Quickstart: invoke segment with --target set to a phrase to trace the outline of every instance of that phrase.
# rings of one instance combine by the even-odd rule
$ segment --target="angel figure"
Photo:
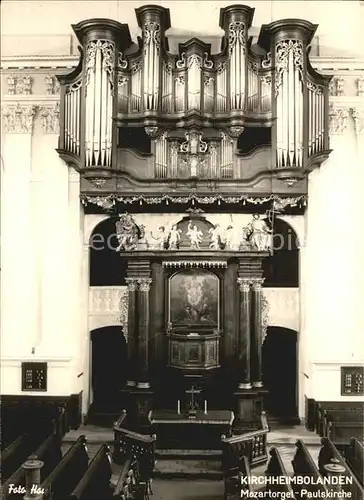
[[[200,243],[202,242],[203,238],[203,232],[198,229],[196,225],[192,225],[192,224],[191,220],[188,225],[187,235],[190,239],[191,247],[193,249],[200,249]]]
[[[177,225],[173,225],[169,233],[168,238],[168,246],[169,250],[177,250],[179,247],[181,236],[180,236],[182,232],[181,230],[177,228]]]
[[[120,216],[119,220],[115,223],[116,229],[116,236],[118,240],[119,244],[118,248],[115,250],[118,251],[122,250],[127,251],[133,250],[136,248],[139,235],[138,234],[138,228],[131,215],[126,212]]]
[[[265,221],[261,219],[259,214],[253,214],[253,221],[249,224],[247,228],[248,232],[248,238],[251,243],[253,247],[259,251],[267,251],[270,247],[270,235],[272,234],[272,230],[270,229]]]
[[[221,225],[217,224],[215,226],[208,231],[211,236],[210,237],[210,241],[209,248],[215,250],[220,250],[222,247],[223,242],[222,242],[220,226]]]

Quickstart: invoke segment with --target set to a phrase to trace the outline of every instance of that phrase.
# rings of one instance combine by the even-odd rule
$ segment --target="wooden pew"
[[[325,498],[328,497],[329,490],[325,484],[315,484],[321,477],[320,473],[306,447],[304,443],[299,439],[296,444],[296,452],[292,464],[294,472],[296,477],[307,477],[308,476],[312,478],[312,482],[308,484],[295,484],[294,487],[295,495],[299,498],[303,498],[301,491],[306,490],[313,494],[313,499],[317,493],[317,497]]]
[[[6,481],[18,468],[25,460],[30,453],[29,444],[29,436],[25,435],[21,435],[2,451],[0,458],[0,466],[2,481]]]
[[[269,452],[271,458],[270,459],[265,473],[267,477],[289,477],[286,471],[281,457],[277,448],[272,447]],[[269,484],[269,481],[266,486],[266,492],[268,493],[268,497],[272,498],[278,494],[278,497],[283,498],[281,497],[296,499],[293,488],[290,484]]]
[[[110,451],[108,446],[105,444],[101,446],[91,462],[87,470],[69,497],[69,500],[111,500],[113,496],[113,491],[110,482],[112,472],[111,469]]]
[[[333,460],[340,466],[344,467],[345,471],[340,475],[344,477],[348,477],[350,482],[341,486],[344,492],[350,492],[350,496],[351,500],[363,500],[364,496],[364,490],[362,486],[332,441],[327,438],[322,438],[321,442],[322,446],[319,455],[318,463],[320,472],[323,476],[327,477],[328,475],[325,466]]]
[[[44,463],[44,465],[41,469],[41,481],[44,481],[54,468],[58,465],[62,458],[61,447],[61,442],[58,436],[51,434],[35,451],[32,455],[36,457]],[[2,495],[0,498],[15,500],[22,500],[24,495],[20,493],[13,493],[10,485],[17,487],[19,486],[24,487],[26,483],[25,476],[25,472],[21,464],[17,470],[2,486]]]
[[[62,500],[68,498],[68,497],[77,485],[87,470],[88,466],[88,457],[86,443],[86,437],[82,435],[78,439],[67,452],[57,466],[47,477],[41,484],[40,487],[44,491],[43,500]]]
[[[139,464],[137,459],[133,458],[131,450],[130,451],[121,470],[116,487],[112,496],[124,500],[130,499],[137,500],[149,500],[149,492],[152,493],[147,482],[141,480],[139,469]]]
[[[356,476],[362,486],[364,485],[364,445],[355,438],[350,439],[350,445],[346,448],[345,453],[345,457],[347,462],[349,466]]]
[[[361,441],[363,438],[363,419],[364,407],[363,403],[325,402],[320,403],[316,403],[316,425],[315,423],[316,432],[322,437],[328,437],[337,444],[344,444],[348,442],[351,437],[356,437]]]

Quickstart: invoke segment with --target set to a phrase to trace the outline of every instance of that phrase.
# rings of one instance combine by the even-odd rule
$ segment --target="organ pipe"
[[[108,40],[97,40],[88,42],[86,49],[86,77],[85,106],[86,110],[85,155],[85,159],[86,167],[98,166],[103,167],[109,167],[111,163],[112,128],[113,110],[114,79],[115,57],[115,44]]]
[[[211,56],[211,46],[195,38],[179,45],[178,54],[170,54],[165,32],[170,27],[169,10],[156,5],[145,5],[135,10],[143,37],[138,50],[130,50],[132,43],[128,28],[115,21],[100,19],[82,21],[73,28],[83,48],[83,56],[78,67],[72,74],[59,78],[63,85],[62,92],[60,149],[80,157],[81,167],[94,172],[110,169],[116,158],[116,126],[150,127],[158,129],[167,125],[169,129],[195,127],[197,131],[212,127],[224,133],[219,142],[211,138],[207,140],[208,149],[195,155],[194,171],[203,176],[232,178],[233,171],[235,143],[231,138],[233,128],[256,126],[272,127],[272,146],[275,165],[278,169],[306,168],[312,155],[317,157],[328,149],[327,114],[327,97],[328,79],[310,68],[307,50],[317,27],[307,21],[294,19],[276,21],[262,27],[258,42],[266,55],[262,57],[249,47],[248,32],[252,22],[253,9],[243,5],[234,5],[221,9],[220,24],[225,33],[221,53]],[[182,153],[170,138],[162,134],[155,142],[155,173],[157,177],[179,176],[183,170],[189,176],[192,167],[181,157]]]

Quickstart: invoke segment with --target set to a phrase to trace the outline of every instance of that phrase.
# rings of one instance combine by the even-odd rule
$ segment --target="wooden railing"
[[[150,481],[146,482],[141,480],[138,460],[132,459],[132,453],[130,450],[128,456],[122,468],[114,491],[113,496],[124,500],[128,499],[139,500],[144,500],[149,498],[149,493],[152,493],[150,483]]]
[[[129,459],[138,463],[138,474],[141,482],[145,482],[149,486],[155,463],[155,455],[156,435],[151,436],[135,432],[128,429],[127,418],[127,413],[124,409],[120,417],[114,425],[114,447],[113,460],[119,464],[123,464]]]
[[[327,464],[334,463],[344,469],[340,474],[343,478],[348,478],[342,486],[342,491],[346,492],[346,498],[350,498],[353,500],[363,500],[364,496],[364,489],[334,444],[329,438],[322,438],[321,443],[322,443],[322,447],[320,451],[318,464],[320,472],[323,476],[329,476],[328,472],[325,467]]]
[[[253,467],[266,462],[268,458],[267,451],[267,436],[269,429],[265,412],[262,412],[261,417],[261,427],[260,429],[243,434],[230,437],[223,436],[221,440],[223,453],[222,456],[222,467],[225,472],[234,469],[238,470],[241,462],[244,456],[248,458],[249,465]]]

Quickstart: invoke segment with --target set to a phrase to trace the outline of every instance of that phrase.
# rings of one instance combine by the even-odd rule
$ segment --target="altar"
[[[232,425],[235,417],[233,412],[228,410],[210,410],[206,412],[198,410],[192,419],[189,417],[188,412],[179,413],[175,410],[150,410],[148,418],[152,428],[152,433],[157,434],[157,444],[158,448],[167,449],[175,449],[181,446],[182,442],[185,449],[220,449],[221,435],[230,436],[232,432]]]

